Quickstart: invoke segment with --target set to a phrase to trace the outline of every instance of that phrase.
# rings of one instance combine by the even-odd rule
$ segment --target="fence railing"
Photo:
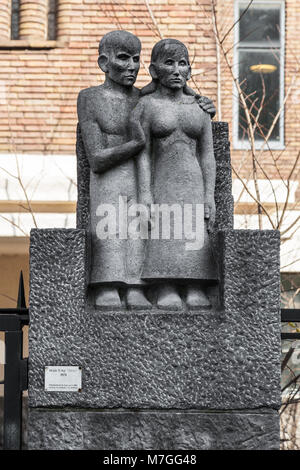
[[[300,309],[281,309],[281,321],[282,323],[287,322],[287,323],[292,322],[299,322],[300,324]],[[285,332],[281,333],[281,339],[284,340],[295,340],[300,339],[300,333],[294,332],[290,333],[288,332]]]
[[[27,358],[23,358],[23,326],[29,324],[29,312],[26,306],[24,289],[23,276],[21,271],[20,277],[17,306],[16,308],[4,308],[0,309],[0,331],[5,332],[5,353],[4,380],[0,382],[4,387],[3,449],[8,450],[16,450],[21,449],[22,441],[22,392],[28,389],[27,372]]]

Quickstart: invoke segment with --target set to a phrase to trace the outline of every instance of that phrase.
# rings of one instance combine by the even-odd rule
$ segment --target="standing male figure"
[[[151,307],[142,290],[138,271],[141,240],[118,239],[118,230],[115,239],[99,239],[97,235],[97,225],[100,213],[98,212],[100,205],[109,204],[115,207],[116,213],[118,213],[119,198],[122,197],[129,205],[137,202],[137,191],[135,177],[135,163],[133,157],[143,148],[144,140],[130,140],[129,129],[129,119],[131,112],[137,104],[140,94],[139,90],[133,86],[136,80],[140,64],[141,43],[137,37],[126,31],[114,31],[105,35],[100,42],[98,63],[105,75],[105,81],[103,85],[88,88],[80,92],[78,98],[78,116],[85,150],[90,166],[90,200],[92,255],[90,285],[95,287],[95,304],[105,308],[119,308],[121,304],[118,287],[127,286],[125,295],[127,306],[133,308],[147,308]]]
[[[90,224],[92,247],[90,285],[95,288],[95,304],[103,308],[121,308],[121,301],[118,288],[126,286],[125,299],[127,307],[142,309],[152,307],[144,293],[140,276],[143,258],[143,240],[119,239],[118,229],[114,239],[99,239],[97,235],[97,226],[100,216],[105,214],[98,209],[105,204],[115,207],[117,214],[120,197],[130,205],[137,202],[137,193],[135,157],[145,145],[143,134],[130,135],[130,116],[140,97],[140,91],[134,86],[140,66],[141,43],[137,37],[126,31],[111,31],[100,40],[98,65],[105,74],[105,84],[82,90],[79,94],[77,107],[79,122],[84,146],[90,167]],[[204,101],[203,108],[213,114],[214,108],[210,100]]]

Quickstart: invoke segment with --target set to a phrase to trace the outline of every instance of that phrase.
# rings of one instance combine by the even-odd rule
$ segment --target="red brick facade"
[[[99,40],[105,33],[113,29],[126,29],[139,36],[143,44],[142,63],[137,85],[142,86],[150,79],[147,70],[151,48],[161,37],[177,37],[188,45],[193,66],[193,80],[189,84],[217,102],[217,68],[216,47],[211,18],[211,0],[123,0],[117,1],[101,0],[58,0],[57,27],[57,42],[46,41],[46,22],[42,21],[47,0],[28,1],[22,0],[20,31],[20,41],[8,42],[6,24],[8,0],[0,0],[1,7],[0,24],[0,152],[55,153],[74,154],[76,115],[76,98],[80,89],[101,83],[104,77],[97,65],[97,48]],[[279,161],[283,172],[287,176],[300,146],[299,118],[300,104],[299,77],[295,82],[286,104],[285,123],[285,140],[287,147]],[[287,91],[299,63],[296,58],[300,56],[299,28],[300,20],[300,3],[295,0],[286,0],[285,60],[286,64],[285,87]],[[222,119],[232,124],[232,80],[228,70],[222,61],[221,68],[221,87]],[[219,24],[224,34],[234,22],[234,0],[218,1],[217,6]],[[266,151],[264,157],[269,176],[273,178],[279,178]],[[233,159],[238,165],[245,152],[233,151]],[[226,40],[226,47],[233,48],[233,31]],[[246,159],[242,170],[247,174],[250,167],[250,160]],[[31,4],[35,4],[35,12],[32,17],[28,13]]]

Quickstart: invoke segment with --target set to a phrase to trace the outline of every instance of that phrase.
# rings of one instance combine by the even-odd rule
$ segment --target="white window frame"
[[[282,107],[284,100],[284,93],[285,89],[284,84],[285,48],[285,0],[254,0],[251,6],[255,6],[255,4],[263,4],[264,8],[268,8],[268,3],[272,6],[280,6],[280,47],[278,48],[280,51],[280,82],[279,99],[280,101],[279,108]],[[238,93],[235,83],[233,86],[233,143],[234,149],[240,150],[245,149],[247,150],[251,148],[250,142],[246,139],[242,140],[239,139],[239,102]],[[279,140],[268,140],[268,147],[264,141],[255,141],[255,148],[267,150],[269,148],[273,150],[282,150],[285,148],[284,139],[284,125],[285,119],[284,106],[279,119]],[[247,46],[241,47],[239,44],[239,22],[236,28],[234,28],[234,63],[233,70],[234,76],[238,78],[239,74],[239,50],[242,49],[268,49],[263,47],[259,48],[250,44]],[[239,10],[240,4],[245,2],[245,0],[235,0],[235,21],[238,21],[239,17]]]

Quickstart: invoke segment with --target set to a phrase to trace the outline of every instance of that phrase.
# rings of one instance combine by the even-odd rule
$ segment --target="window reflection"
[[[240,41],[247,43],[252,42],[259,43],[262,41],[276,43],[272,45],[279,45],[280,39],[280,10],[278,6],[272,8],[271,4],[266,9],[266,5],[255,5],[249,8],[246,13],[242,15],[243,11],[247,8],[248,2],[242,2],[239,9],[239,16],[241,17],[240,24]]]
[[[262,131],[265,136],[271,127],[280,105],[280,68],[279,53],[274,51],[268,51],[260,52],[256,51],[242,50],[239,56],[239,78],[242,89],[246,95],[248,108],[252,110],[252,121],[254,124],[255,118],[260,110],[259,122],[255,134],[256,140],[263,140]],[[239,110],[239,138],[242,139],[246,138],[245,131],[247,124],[244,108],[240,105]],[[271,140],[279,140],[280,136],[279,127],[279,122],[278,120],[271,135]],[[259,64],[272,65],[271,72],[264,72],[264,67],[251,69],[251,67]],[[266,66],[265,70],[268,70]]]
[[[238,61],[237,70],[239,82],[245,97],[248,111],[255,128],[254,134],[256,142],[264,142],[270,131],[268,140],[270,145],[283,145],[283,114],[275,124],[274,120],[282,106],[283,88],[282,72],[283,44],[281,26],[283,11],[283,2],[270,2],[254,1],[250,8],[248,1],[237,1],[239,19],[238,25],[237,57]],[[249,145],[248,126],[244,105],[240,101],[235,118],[235,134],[238,143]]]

